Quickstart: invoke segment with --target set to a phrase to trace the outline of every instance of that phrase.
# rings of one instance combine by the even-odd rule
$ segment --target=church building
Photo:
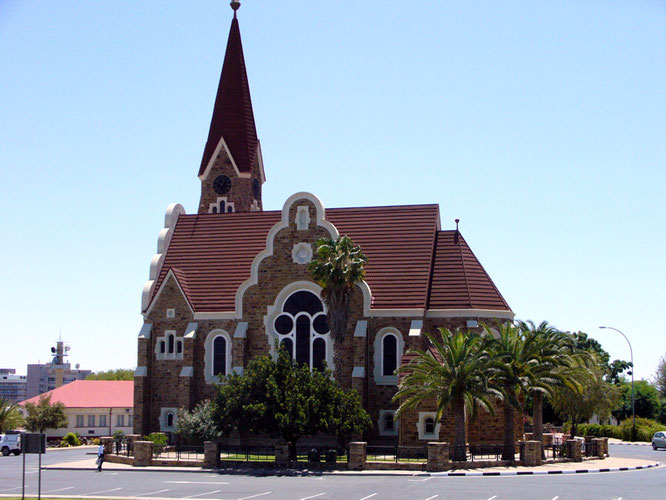
[[[370,442],[415,445],[429,441],[453,439],[450,417],[435,423],[433,408],[425,408],[398,421],[393,417],[398,405],[391,401],[399,383],[395,371],[410,348],[425,347],[424,332],[436,332],[436,328],[478,328],[479,322],[512,321],[514,314],[458,230],[441,230],[439,205],[416,205],[334,208],[326,207],[314,193],[298,192],[287,199],[280,210],[264,211],[262,193],[266,179],[260,142],[257,135],[236,10],[239,2],[232,2],[234,13],[208,135],[198,173],[202,191],[196,212],[189,215],[181,204],[169,204],[142,295],[143,326],[138,337],[138,359],[134,387],[134,433],[145,434],[156,431],[174,432],[179,408],[191,410],[200,402],[214,397],[218,376],[242,371],[253,357],[273,351],[276,339],[291,351],[295,359],[316,369],[325,362],[333,368],[333,348],[319,286],[312,280],[307,269],[319,239],[348,235],[367,255],[366,278],[354,291],[348,334],[342,348],[344,369],[333,376],[345,387],[357,390],[375,425],[365,438]],[[468,424],[470,440],[492,436],[501,443],[502,411],[495,416],[483,415]],[[522,420],[516,419],[516,433],[521,430]]]

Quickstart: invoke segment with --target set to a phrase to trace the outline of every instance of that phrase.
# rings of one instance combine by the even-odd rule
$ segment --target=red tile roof
[[[454,231],[438,231],[429,304],[429,309],[477,309],[510,310],[509,306],[500,293],[465,241],[461,234]]]
[[[234,17],[230,29],[226,52],[215,102],[207,141],[204,150],[199,175],[203,174],[222,137],[223,137],[240,172],[250,172],[256,158],[258,142],[243,52],[238,20]]]
[[[38,396],[31,398],[20,403],[21,407],[28,403],[38,403],[41,398],[51,395],[51,402],[61,402],[68,408],[116,408],[133,407],[134,391],[134,381],[113,381],[79,380],[67,384]]]
[[[350,236],[363,250],[368,257],[366,280],[372,292],[372,309],[411,309],[422,308],[439,309],[475,308],[509,310],[508,306],[461,236],[456,244],[453,232],[437,230],[439,212],[437,205],[397,206],[326,209],[326,219],[336,226],[340,234]],[[250,267],[255,256],[265,248],[268,230],[281,219],[281,211],[239,213],[180,215],[155,287],[155,294],[172,268],[194,311],[234,311],[237,288],[250,277]]]

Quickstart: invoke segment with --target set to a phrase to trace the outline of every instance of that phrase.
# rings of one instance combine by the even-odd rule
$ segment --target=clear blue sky
[[[302,190],[314,192],[327,207],[427,203],[440,203],[443,229],[461,218],[461,231],[517,315],[521,319],[546,320],[564,330],[589,332],[616,357],[629,358],[627,345],[618,333],[596,329],[603,323],[623,330],[634,343],[637,377],[649,377],[665,352],[666,268],[665,204],[666,174],[666,8],[663,1],[356,1],[244,1],[239,16],[256,119],[268,179],[264,187],[265,209],[279,209],[289,195]],[[196,211],[200,184],[196,175],[205,142],[232,14],[227,1],[0,1],[0,235],[1,366],[25,371],[25,364],[45,360],[60,331],[71,347],[71,362],[93,370],[136,366],[136,337],[141,325],[140,298],[168,202],[181,202],[189,213]]]

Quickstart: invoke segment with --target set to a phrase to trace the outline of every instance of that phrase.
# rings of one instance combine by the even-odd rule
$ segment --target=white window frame
[[[232,364],[232,339],[227,331],[220,329],[214,329],[207,334],[204,346],[204,370],[205,380],[207,384],[211,384],[220,382],[218,376],[213,375],[213,358],[214,352],[213,347],[215,338],[221,336],[225,338],[226,344],[226,350],[225,371],[226,375],[230,375]]]
[[[107,422],[107,415],[105,414],[100,414],[99,417],[98,423],[99,423],[98,427],[108,427]]]
[[[178,408],[172,407],[162,407],[160,414],[160,430],[164,432],[175,432],[178,419]],[[167,416],[169,413],[173,413],[173,426],[167,426]]]
[[[96,415],[88,415],[87,418],[87,427],[96,427]]]
[[[439,437],[441,423],[436,416],[436,412],[419,412],[419,418],[417,424],[418,436],[419,440],[429,440],[427,441],[437,440]],[[435,428],[433,433],[426,434],[425,429],[425,422],[427,418],[432,418],[435,424]]]
[[[397,436],[398,434],[399,421],[395,416],[396,410],[380,410],[379,412],[378,427],[380,436]],[[386,430],[384,425],[385,419],[387,415],[392,415],[394,423],[393,430]]]
[[[383,362],[384,358],[383,347],[383,339],[388,335],[394,335],[397,339],[396,353],[397,359],[396,368],[400,367],[400,365],[404,350],[404,339],[402,334],[397,328],[391,327],[384,327],[376,333],[374,344],[374,353],[373,360],[374,364],[373,377],[377,385],[397,385],[398,381],[398,375],[393,375],[389,376],[383,375]]]
[[[123,414],[117,414],[116,417],[116,427],[125,427],[125,415]]]
[[[157,360],[182,360],[184,356],[184,337],[178,336],[176,330],[165,330],[164,336],[156,338],[155,349],[155,355]],[[173,352],[169,352],[169,337],[174,337],[174,344]],[[160,349],[160,343],[165,341],[165,351],[163,354]],[[181,352],[178,354],[178,342],[181,346]]]

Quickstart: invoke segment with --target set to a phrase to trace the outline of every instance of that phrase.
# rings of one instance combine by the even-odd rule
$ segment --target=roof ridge
[[[456,229],[454,234],[458,236],[458,241],[455,241],[455,235],[454,238],[454,243],[458,245],[458,248],[460,253],[460,257],[463,276],[464,277],[466,293],[468,297],[470,309],[473,307],[473,302],[470,289],[466,266],[465,258],[463,253],[462,246],[460,240],[469,248],[466,241],[462,236],[459,230]]]

